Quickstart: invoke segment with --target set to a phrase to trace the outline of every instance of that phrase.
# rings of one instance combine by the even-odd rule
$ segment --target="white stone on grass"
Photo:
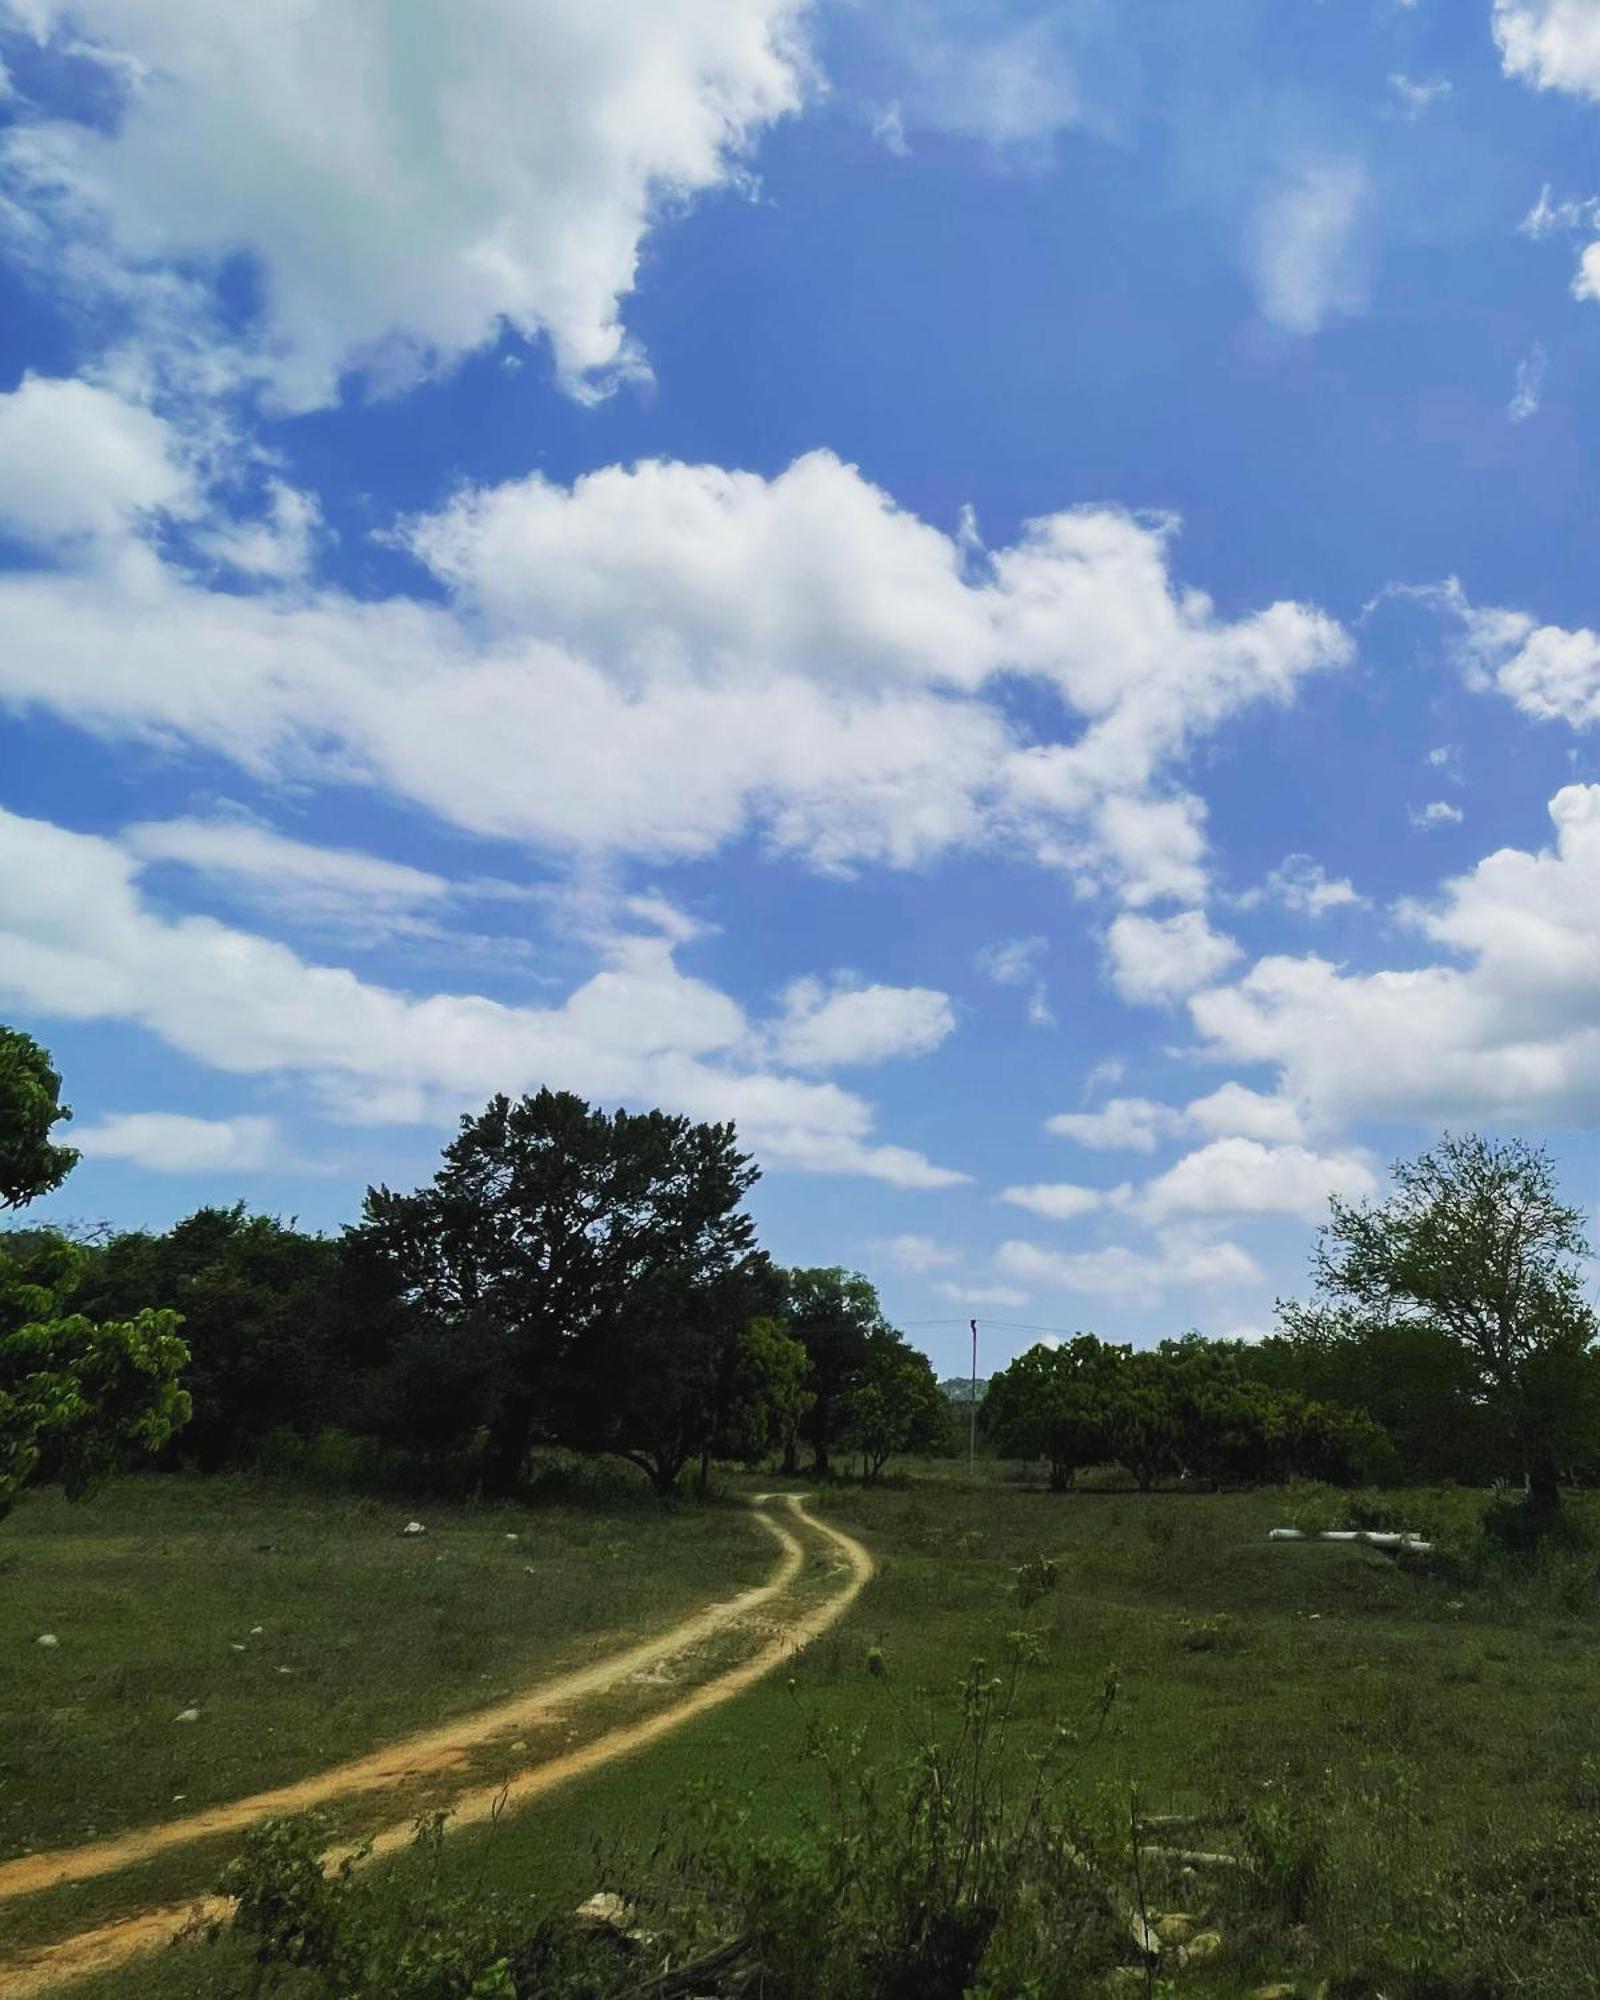
[[[174,1721],[180,1723],[195,1723],[199,1721],[201,1714],[199,1707],[191,1707],[179,1712]]]
[[[427,1531],[425,1525],[418,1521],[414,1520],[408,1522],[402,1532],[406,1536],[417,1536],[424,1535]]]
[[[59,1645],[58,1637],[53,1633],[44,1633],[39,1636],[36,1642],[38,1646],[47,1649],[56,1649]]]

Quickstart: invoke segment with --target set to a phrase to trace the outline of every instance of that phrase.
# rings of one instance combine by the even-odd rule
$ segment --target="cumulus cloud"
[[[1012,1240],[1001,1244],[995,1254],[995,1268],[1001,1275],[1026,1283],[1133,1304],[1154,1304],[1174,1290],[1201,1287],[1225,1288],[1260,1282],[1262,1274],[1254,1259],[1239,1244],[1197,1238],[1179,1230],[1160,1233],[1154,1248],[1146,1250],[1119,1245],[1079,1252],[1055,1252],[1026,1241]]]
[[[1262,203],[1252,222],[1248,250],[1262,315],[1286,331],[1303,335],[1314,334],[1333,316],[1364,311],[1370,286],[1364,225],[1372,194],[1365,169],[1355,162],[1332,160],[1302,165]]]
[[[61,1019],[115,1019],[146,1030],[202,1065],[233,1074],[294,1077],[310,1084],[327,1115],[364,1122],[441,1122],[492,1094],[552,1084],[602,1099],[657,1103],[704,1118],[737,1120],[745,1141],[770,1165],[870,1176],[904,1187],[949,1187],[967,1178],[908,1149],[875,1140],[868,1103],[833,1084],[799,1079],[745,1060],[753,1038],[744,1013],[726,994],[678,969],[668,936],[618,932],[600,946],[601,967],[556,1006],[509,1005],[471,993],[435,993],[419,999],[361,979],[346,968],[308,962],[286,946],[203,917],[167,918],[140,895],[135,857],[111,841],[0,812],[0,995],[38,1014]]]
[[[1459,624],[1458,658],[1470,686],[1502,692],[1527,716],[1542,722],[1561,721],[1578,730],[1600,722],[1600,635],[1587,628],[1572,630],[1540,623],[1528,613],[1500,607],[1474,607],[1454,580],[1425,595]]]
[[[1296,1144],[1265,1144],[1253,1138],[1235,1136],[1216,1140],[1190,1153],[1144,1187],[1139,1198],[1141,1211],[1155,1222],[1177,1217],[1285,1215],[1311,1221],[1325,1217],[1330,1194],[1357,1201],[1376,1192],[1377,1182],[1365,1160],[1354,1153],[1322,1155]]]
[[[635,364],[620,320],[646,233],[664,211],[735,178],[761,130],[801,105],[807,71],[802,0],[675,0],[671,7],[595,6],[576,0],[424,0],[399,11],[379,0],[313,0],[294,9],[221,7],[197,0],[12,0],[0,9],[14,27],[99,55],[124,96],[117,117],[92,124],[39,116],[12,125],[0,163],[53,275],[98,282],[154,312],[166,310],[178,277],[245,254],[259,266],[264,320],[239,367],[264,375],[283,404],[305,409],[334,399],[342,370],[361,369],[383,387],[492,341],[503,327],[550,339],[562,377],[581,389]]]
[[[1097,1111],[1055,1114],[1046,1121],[1046,1130],[1095,1150],[1154,1151],[1159,1140],[1182,1128],[1181,1116],[1164,1104],[1138,1097],[1114,1097]]]
[[[1166,776],[1195,742],[1251,703],[1289,700],[1303,678],[1348,657],[1347,636],[1321,613],[1285,602],[1232,622],[1168,574],[1171,526],[1101,508],[1049,516],[976,566],[970,545],[916,520],[830,453],[812,453],[772,479],[677,463],[606,469],[563,489],[538,477],[465,494],[442,513],[407,524],[403,539],[449,595],[359,599],[330,588],[210,589],[137,537],[43,569],[0,577],[0,702],[46,709],[105,735],[183,742],[231,758],[255,776],[365,783],[469,831],[582,855],[695,856],[750,833],[821,868],[918,865],[959,846],[1002,845],[1141,899],[1179,878],[1140,830],[1167,825]],[[1020,675],[1039,691],[1041,724],[1025,733],[1003,699]],[[1189,807],[1177,808],[1188,841],[1199,840]]]
[[[1365,901],[1348,879],[1330,877],[1323,865],[1306,854],[1289,854],[1280,865],[1270,873],[1263,885],[1235,898],[1240,907],[1251,908],[1269,902],[1295,914],[1317,919],[1333,908],[1361,906]]]
[[[1283,1093],[1329,1124],[1365,1117],[1476,1124],[1505,1120],[1584,1126],[1600,1120],[1600,1029],[1595,1024],[1594,995],[1600,988],[1600,786],[1572,785],[1558,792],[1549,806],[1556,840],[1542,851],[1503,848],[1447,884],[1435,900],[1403,906],[1401,915],[1421,937],[1448,952],[1450,960],[1406,970],[1347,971],[1318,956],[1262,958],[1238,981],[1196,994],[1189,1003],[1194,1022],[1213,1055],[1277,1066]]]
[[[800,1069],[823,1069],[878,1062],[889,1058],[926,1054],[939,1046],[955,1029],[955,1014],[947,995],[932,989],[841,983],[829,988],[813,977],[794,982],[784,993],[784,1013],[771,1030],[771,1045],[782,1063]]]
[[[1126,1200],[1129,1190],[1125,1188],[1106,1190],[1066,1183],[1044,1183],[1006,1187],[999,1196],[1000,1200],[1051,1220],[1066,1221],[1119,1204]]]
[[[0,397],[0,533],[41,547],[85,537],[125,535],[143,515],[192,512],[197,502],[177,435],[165,421],[144,408],[90,382],[27,376],[15,390]]]
[[[1558,90],[1600,100],[1600,18],[1590,0],[1494,0],[1493,28],[1505,73],[1538,88]]]
[[[244,1116],[222,1121],[160,1111],[113,1115],[86,1129],[73,1128],[73,1143],[86,1158],[124,1161],[153,1172],[181,1174],[262,1171],[284,1161],[277,1128],[272,1118]]]
[[[1304,1137],[1304,1121],[1299,1107],[1285,1097],[1257,1092],[1232,1080],[1211,1093],[1190,1102],[1183,1113],[1184,1124],[1219,1137],[1237,1136],[1270,1142],[1297,1142]]]
[[[1465,816],[1462,809],[1449,801],[1435,800],[1417,808],[1412,808],[1409,815],[1412,826],[1422,831],[1433,831],[1443,826],[1462,824]]]
[[[907,1233],[879,1241],[872,1247],[889,1259],[898,1269],[914,1274],[921,1274],[955,1264],[958,1260],[955,1253],[926,1235]]]
[[[1124,912],[1111,922],[1106,939],[1112,982],[1120,996],[1132,1002],[1156,1004],[1174,1001],[1215,980],[1241,956],[1237,942],[1212,930],[1203,912],[1192,909],[1162,920]]]

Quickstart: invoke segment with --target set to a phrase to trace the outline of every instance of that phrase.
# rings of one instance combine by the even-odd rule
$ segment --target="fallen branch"
[[[680,1996],[706,1991],[706,1982],[728,1971],[754,1950],[755,1938],[747,1933],[674,1970],[665,1971],[626,1991],[623,2000],[680,2000]]]
[[[1268,1541],[1279,1542],[1314,1541],[1336,1543],[1359,1543],[1384,1549],[1431,1553],[1435,1545],[1412,1532],[1370,1531],[1321,1531],[1311,1534],[1296,1528],[1276,1528],[1269,1531]]]

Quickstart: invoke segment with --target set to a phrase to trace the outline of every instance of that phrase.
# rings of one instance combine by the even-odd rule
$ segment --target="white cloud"
[[[1154,1151],[1158,1140],[1181,1128],[1181,1118],[1170,1107],[1148,1099],[1129,1097],[1111,1099],[1096,1112],[1059,1113],[1047,1120],[1046,1130],[1095,1150]]]
[[[1451,802],[1435,800],[1419,808],[1411,808],[1409,815],[1411,825],[1422,831],[1433,831],[1443,826],[1461,824],[1465,816],[1463,810]]]
[[[232,758],[255,776],[365,783],[470,831],[582,855],[700,856],[750,832],[823,868],[918,865],[955,847],[1001,844],[1142,900],[1199,874],[1197,805],[1155,795],[1192,744],[1250,703],[1290,699],[1304,675],[1342,663],[1349,641],[1333,621],[1291,603],[1225,622],[1202,593],[1173,586],[1166,560],[1172,525],[1100,509],[1048,516],[979,564],[969,544],[916,520],[829,453],[814,453],[773,479],[661,462],[598,472],[565,489],[535,478],[465,495],[440,515],[408,524],[406,542],[449,587],[450,602],[361,598],[306,586],[244,594],[208,589],[137,539],[53,569],[0,577],[0,701],[43,708],[105,735],[186,743]],[[1040,734],[1024,735],[1005,697],[1020,674],[1037,690]]]
[[[966,1285],[956,1281],[937,1281],[932,1288],[946,1298],[969,1310],[974,1307],[1019,1308],[1029,1305],[1031,1295],[1027,1292],[1013,1287],[986,1285]]]
[[[1144,1187],[1138,1200],[1142,1212],[1157,1222],[1180,1216],[1287,1215],[1314,1222],[1325,1217],[1330,1193],[1353,1201],[1376,1193],[1377,1183],[1365,1160],[1354,1154],[1320,1155],[1294,1143],[1269,1145],[1252,1138],[1237,1136],[1218,1139],[1189,1154]]]
[[[1448,97],[1452,91],[1452,85],[1448,79],[1417,80],[1402,73],[1390,73],[1388,83],[1397,114],[1413,123],[1436,103]]]
[[[1126,1200],[1129,1190],[1124,1187],[1108,1191],[1069,1183],[1044,1183],[1006,1187],[997,1199],[1051,1220],[1066,1221],[1119,1204]]]
[[[1540,407],[1548,364],[1548,356],[1542,344],[1536,342],[1525,357],[1518,363],[1515,374],[1513,393],[1506,413],[1513,423],[1522,423],[1535,415]]]
[[[1270,1142],[1297,1142],[1304,1137],[1304,1122],[1299,1108],[1285,1097],[1262,1094],[1231,1080],[1208,1095],[1190,1102],[1183,1115],[1186,1124],[1219,1137],[1237,1136]]]
[[[882,1240],[872,1246],[902,1270],[914,1274],[921,1274],[957,1263],[957,1255],[928,1236],[908,1233]]]
[[[359,1122],[442,1121],[498,1092],[551,1084],[601,1099],[656,1103],[703,1118],[737,1120],[743,1139],[767,1164],[874,1177],[902,1187],[949,1187],[967,1178],[902,1147],[875,1141],[867,1102],[837,1087],[748,1066],[749,1023],[728,995],[678,970],[670,938],[618,932],[600,945],[601,967],[556,1006],[507,1005],[473,993],[437,993],[418,999],[360,979],[346,968],[310,963],[285,946],[202,917],[165,918],[140,898],[134,858],[115,843],[0,812],[0,995],[35,1012],[59,1019],[116,1019],[145,1029],[198,1063],[233,1074],[290,1076],[309,1083],[327,1114]]]
[[[241,365],[264,374],[283,403],[300,409],[333,400],[342,369],[363,368],[382,386],[486,344],[503,326],[549,336],[563,377],[584,387],[631,362],[619,312],[634,284],[642,239],[664,210],[735,178],[761,129],[801,104],[806,70],[798,0],[680,0],[657,8],[563,0],[420,0],[398,11],[384,0],[307,0],[294,7],[231,8],[194,0],[30,0],[25,13],[11,0],[12,23],[87,38],[118,54],[126,99],[117,118],[94,126],[51,119],[14,125],[3,157],[16,201],[78,253],[40,257],[81,277],[90,243],[100,281],[164,307],[178,272],[246,253],[260,262],[266,325]]]
[[[771,1044],[781,1063],[801,1069],[825,1069],[925,1054],[938,1047],[955,1029],[955,1015],[947,995],[933,989],[837,983],[831,990],[813,977],[794,982],[784,993],[784,1013],[771,1029]]]
[[[73,1131],[72,1142],[87,1158],[121,1160],[155,1172],[175,1174],[261,1171],[281,1162],[282,1156],[275,1120],[264,1117],[240,1117],[224,1121],[171,1113],[142,1112],[109,1116],[97,1125]]]
[[[178,863],[202,875],[245,888],[254,898],[306,918],[361,928],[389,929],[414,910],[442,908],[456,893],[449,882],[436,874],[349,849],[324,848],[293,840],[248,820],[189,818],[131,825],[123,835],[124,845],[146,861]]]
[[[1270,901],[1295,914],[1315,919],[1334,908],[1364,905],[1365,900],[1347,878],[1330,878],[1323,865],[1307,855],[1297,853],[1286,856],[1282,863],[1270,873],[1262,887],[1239,896],[1236,900],[1241,907],[1250,908]]]
[[[1190,1004],[1196,1026],[1214,1053],[1243,1062],[1276,1064],[1284,1092],[1322,1122],[1340,1123],[1366,1115],[1393,1121],[1591,1125],[1600,1120],[1600,1035],[1593,999],[1600,986],[1600,786],[1572,785],[1550,802],[1556,842],[1540,852],[1503,848],[1447,884],[1435,903],[1405,905],[1400,913],[1422,937],[1447,950],[1452,961],[1401,971],[1347,972],[1319,957],[1264,957],[1237,982],[1196,995]]]
[[[1505,73],[1538,88],[1560,90],[1600,100],[1600,15],[1590,0],[1495,0],[1493,26]]]
[[[1120,129],[1133,85],[1134,68],[1113,0],[1082,0],[1070,9],[1046,6],[1023,11],[988,8],[955,9],[936,0],[879,0],[860,25],[876,43],[894,78],[896,98],[874,121],[878,137],[894,151],[907,151],[907,133],[933,131],[978,142],[1009,156],[1045,156],[1053,136],[1072,127],[1111,137]]]
[[[1157,1004],[1176,1000],[1215,980],[1241,957],[1237,942],[1212,930],[1203,912],[1190,910],[1163,920],[1123,912],[1109,926],[1106,939],[1113,985],[1122,997],[1132,1002]]]
[[[196,498],[175,432],[160,417],[90,382],[26,376],[14,391],[0,396],[0,533],[43,546],[79,537],[123,535],[141,516],[164,512],[192,513]]]
[[[1056,1026],[1056,1018],[1050,1004],[1047,987],[1039,971],[1039,964],[1048,947],[1045,937],[1035,936],[999,942],[981,949],[974,959],[977,967],[996,983],[1005,986],[1027,985],[1030,989],[1027,1006],[1027,1017],[1031,1025],[1042,1028]]]
[[[1028,1242],[1013,1240],[1001,1244],[995,1254],[995,1267],[1002,1275],[1026,1283],[1097,1296],[1125,1303],[1156,1303],[1173,1290],[1195,1287],[1226,1287],[1258,1283],[1262,1275],[1253,1258],[1238,1245],[1225,1241],[1209,1241],[1175,1231],[1161,1234],[1153,1251],[1136,1250],[1120,1245],[1072,1254],[1047,1250]]]
[[[1366,171],[1351,161],[1324,161],[1302,166],[1261,205],[1254,218],[1248,247],[1260,308],[1264,316],[1290,333],[1315,334],[1331,317],[1364,311],[1370,286],[1363,227],[1372,197]]]
[[[1041,935],[999,942],[982,948],[976,956],[977,967],[998,984],[1011,986],[1028,984],[1037,978],[1040,960],[1048,949],[1047,940]]]

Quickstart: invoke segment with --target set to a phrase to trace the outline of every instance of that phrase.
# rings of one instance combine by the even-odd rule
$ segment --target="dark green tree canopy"
[[[700,1124],[661,1111],[608,1113],[569,1093],[542,1091],[515,1101],[498,1095],[478,1117],[465,1117],[432,1184],[410,1195],[374,1187],[366,1197],[359,1250],[389,1268],[403,1294],[424,1310],[442,1336],[480,1355],[495,1383],[488,1478],[494,1490],[511,1491],[539,1426],[551,1427],[570,1388],[561,1381],[578,1349],[615,1341],[627,1313],[640,1307],[648,1285],[661,1297],[726,1275],[751,1251],[755,1229],[740,1205],[759,1174],[728,1124]]]
[[[80,1158],[76,1150],[51,1140],[53,1127],[70,1119],[70,1109],[60,1103],[61,1080],[47,1053],[31,1037],[19,1030],[0,1025],[0,1208],[18,1208],[59,1187]]]

